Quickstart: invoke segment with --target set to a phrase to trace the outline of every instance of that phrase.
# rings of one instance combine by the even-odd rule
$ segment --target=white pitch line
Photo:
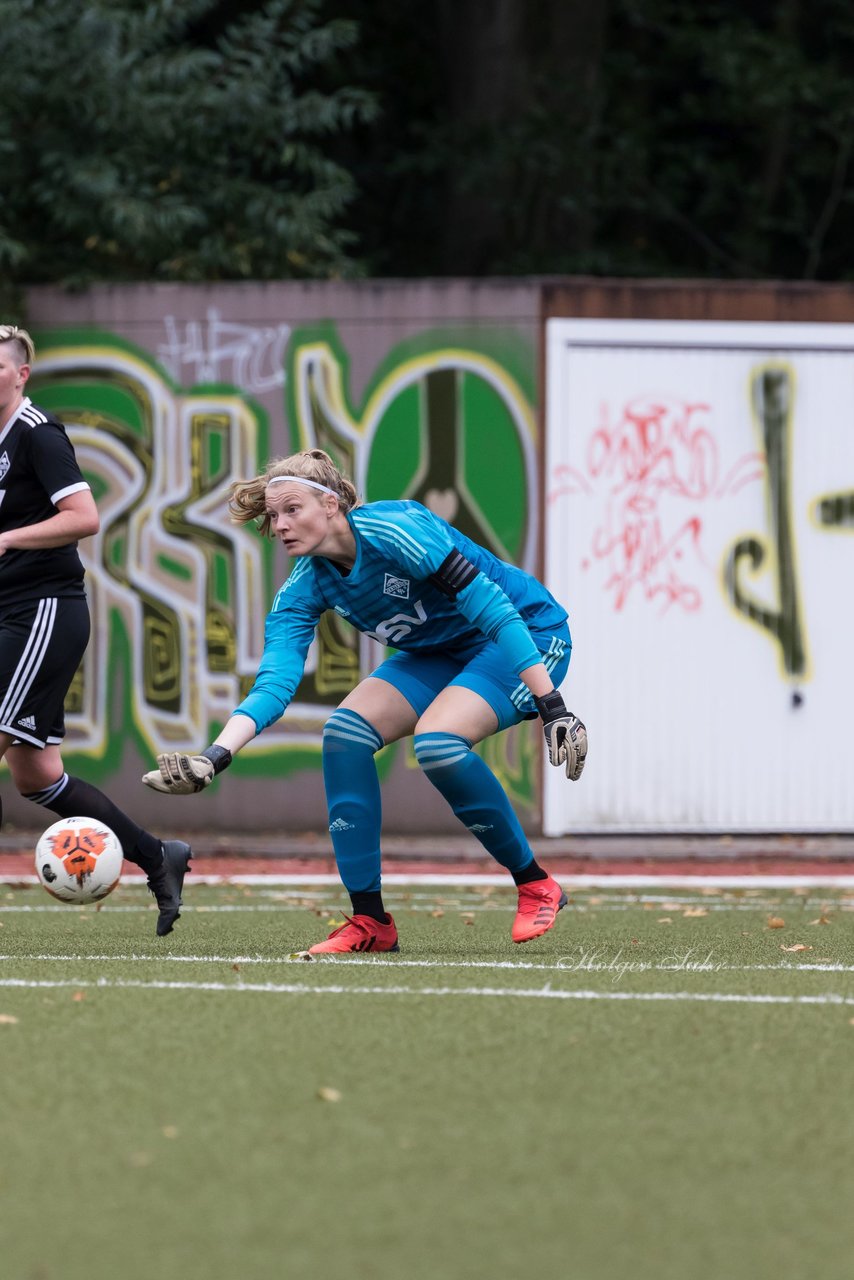
[[[37,905],[29,904],[12,905],[0,904],[0,914],[9,913],[25,913],[86,912],[90,915],[97,914],[97,910],[93,913],[90,908],[99,906],[102,910],[111,914],[149,912],[154,912],[154,905],[141,902],[136,905],[102,904],[88,904],[77,906],[72,903],[61,903]],[[191,906],[185,903],[182,907],[182,916],[191,914],[244,913],[273,913],[286,910],[297,910],[299,907],[279,903],[259,904],[202,904]],[[336,914],[333,910],[329,914]]]
[[[101,979],[97,981],[0,979],[0,988],[25,989],[129,989],[296,995],[368,995],[372,996],[461,997],[646,1002],[684,1002],[768,1005],[854,1006],[854,997],[832,993],[814,996],[803,996],[677,992],[659,992],[637,993],[621,991],[553,990],[548,986],[536,989],[490,988],[424,988],[401,986],[372,987],[364,986],[284,984],[208,983]]]
[[[0,914],[86,912],[91,916],[100,912],[111,915],[154,911],[154,905],[141,902],[136,904],[103,902],[78,906],[73,903],[18,904],[0,903]],[[212,914],[271,914],[306,910],[304,902],[271,902],[264,903],[217,903],[183,904],[182,915],[186,916]],[[698,899],[696,905],[702,905],[707,914],[752,913],[767,914],[769,910],[779,909],[786,905],[779,901],[754,903],[724,902],[713,899]],[[494,902],[487,904],[471,900],[442,904],[444,916],[488,914],[511,911],[512,903]],[[635,902],[590,904],[578,902],[571,905],[569,913],[581,916],[626,913],[632,910],[644,910],[642,904]],[[818,911],[830,901],[825,897],[813,902],[805,900],[788,905],[802,912]],[[422,914],[434,911],[430,905],[399,903],[394,909]],[[831,912],[847,914],[854,910],[854,903],[830,903]],[[323,905],[323,913],[338,918],[342,915],[342,903]],[[681,907],[671,913],[674,920],[684,918]]]
[[[773,964],[728,964],[711,961],[707,952],[704,960],[690,960],[690,952],[673,962],[647,962],[624,957],[618,951],[611,960],[603,962],[582,956],[548,962],[452,960],[412,960],[376,955],[318,957],[321,965],[373,967],[391,971],[402,968],[429,969],[465,969],[495,971],[545,972],[558,974],[618,972],[622,976],[627,973],[668,972],[708,973],[713,972],[741,973],[756,972],[800,973],[807,972],[854,973],[854,964],[779,961]],[[297,964],[290,955],[273,957],[234,955],[181,955],[142,953],[81,955],[40,953],[36,954],[0,954],[0,963],[17,962],[46,963],[128,963],[151,962],[194,964],[268,965]]]
[[[659,874],[634,875],[601,873],[595,875],[577,874],[559,876],[561,883],[565,888],[597,887],[642,888],[671,886],[681,888],[703,887],[740,888],[758,887],[773,888],[854,888],[854,875],[738,875],[672,875],[664,871]],[[336,874],[312,874],[308,873],[244,875],[192,874],[192,879],[187,881],[187,887],[194,885],[329,885],[342,886]],[[387,873],[383,875],[383,885],[420,885],[471,886],[482,885],[512,887],[507,874],[426,874]],[[33,885],[38,883],[36,875],[0,874],[0,884]],[[146,884],[144,876],[129,873],[123,877],[122,884]]]

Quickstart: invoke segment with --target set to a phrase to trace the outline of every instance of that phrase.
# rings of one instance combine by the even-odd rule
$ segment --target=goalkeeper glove
[[[583,722],[566,708],[562,697],[556,689],[541,697],[534,697],[536,708],[543,722],[543,727],[550,763],[555,766],[565,765],[567,778],[578,781],[584,767],[588,746],[587,730]]]
[[[232,761],[232,753],[226,748],[212,744],[199,754],[191,756],[180,753],[162,753],[157,756],[158,769],[147,773],[141,778],[144,784],[161,793],[183,795],[196,793],[208,786],[215,776],[228,767]]]

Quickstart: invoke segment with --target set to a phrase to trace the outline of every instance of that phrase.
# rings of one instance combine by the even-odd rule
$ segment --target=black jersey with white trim
[[[64,497],[89,487],[80,470],[73,447],[64,427],[60,421],[25,398],[16,414],[0,433],[0,532],[40,523],[58,513],[56,503]],[[83,596],[84,571],[75,542],[61,547],[40,549],[10,549],[0,556],[0,605],[51,596]]]

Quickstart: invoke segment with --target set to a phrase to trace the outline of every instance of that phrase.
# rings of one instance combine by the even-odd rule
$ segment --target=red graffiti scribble
[[[546,500],[549,506],[562,497],[574,496],[580,493],[587,495],[594,493],[592,487],[585,477],[573,467],[562,464],[555,468],[553,478],[557,486],[548,492]]]
[[[547,501],[597,495],[606,486],[604,519],[594,530],[590,548],[591,560],[582,560],[585,569],[593,562],[607,562],[605,590],[613,594],[614,610],[621,611],[634,589],[664,612],[674,605],[689,613],[702,608],[702,593],[696,581],[689,580],[690,561],[709,569],[702,545],[703,523],[701,506],[711,500],[718,500],[764,477],[764,455],[754,452],[741,456],[720,479],[719,449],[711,424],[711,406],[704,402],[683,401],[672,396],[647,394],[634,397],[615,413],[605,401],[600,407],[599,422],[588,441],[585,459],[587,475],[567,464],[556,468]]]
[[[608,405],[601,405],[599,427],[592,435],[586,452],[590,476],[611,478],[614,493],[628,488],[643,491],[650,495],[667,492],[675,495],[699,499],[707,496],[713,487],[718,469],[717,446],[711,433],[704,424],[711,407],[703,403],[668,402],[663,397],[637,397],[626,405],[614,425],[610,424]]]
[[[614,520],[598,527],[593,536],[592,555],[597,560],[611,560],[612,569],[605,582],[605,589],[614,592],[614,607],[616,611],[622,610],[633,588],[638,586],[646,599],[660,603],[663,611],[676,603],[689,613],[699,610],[703,602],[699,587],[682,580],[674,563],[682,558],[686,545],[702,558],[701,538],[702,522],[699,517],[689,517],[669,537],[664,534],[661,521],[657,515],[648,516],[638,511],[632,520],[623,508],[615,511]]]

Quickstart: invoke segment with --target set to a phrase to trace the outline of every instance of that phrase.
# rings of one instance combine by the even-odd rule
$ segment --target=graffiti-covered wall
[[[440,281],[98,288],[78,295],[40,287],[28,293],[28,323],[39,345],[32,395],[66,422],[103,513],[101,533],[83,544],[94,625],[92,642],[69,696],[66,762],[155,828],[314,831],[326,842],[319,734],[330,709],[384,654],[335,615],[323,619],[296,698],[283,719],[256,740],[207,794],[178,802],[149,793],[138,779],[159,748],[198,749],[209,741],[251,683],[261,657],[265,612],[290,568],[282,550],[226,517],[229,483],[256,474],[270,457],[318,443],[333,454],[366,498],[415,497],[509,560],[540,573],[569,610],[574,642],[565,698],[590,724],[591,758],[577,787],[543,764],[539,728],[529,723],[480,747],[506,786],[531,832],[854,830],[846,738],[854,709],[850,665],[854,442],[849,420],[854,384],[854,289],[844,286],[552,279],[511,282]],[[379,755],[387,831],[446,833],[460,830],[402,743]],[[41,819],[6,784],[2,795],[9,820],[33,827]]]
[[[854,325],[685,322],[555,319],[548,321],[547,471],[547,582],[569,605],[582,643],[573,664],[573,703],[590,725],[590,761],[580,785],[571,791],[547,770],[544,827],[550,835],[572,830],[845,831],[854,827],[850,740],[854,703],[851,663],[854,602]]]
[[[201,749],[251,685],[261,654],[265,613],[289,567],[281,551],[250,528],[229,523],[225,501],[231,481],[256,475],[270,457],[317,445],[330,451],[366,499],[415,497],[503,557],[536,571],[540,540],[536,383],[539,294],[533,285],[449,283],[102,288],[78,296],[39,288],[30,293],[29,321],[38,349],[30,396],[65,421],[102,512],[101,532],[83,545],[94,636],[67,703],[66,766],[102,783],[137,816],[157,827],[325,830],[325,813],[319,767],[320,731],[330,708],[381,659],[383,651],[331,614],[323,620],[295,700],[283,719],[254,741],[211,793],[177,803],[143,789],[138,778],[158,749]],[[380,754],[387,825],[394,830],[453,830],[456,824],[416,767],[408,746],[399,743]],[[538,745],[528,725],[485,744],[483,750],[508,786],[528,827],[538,824]],[[33,824],[32,809],[3,787],[10,820]]]

